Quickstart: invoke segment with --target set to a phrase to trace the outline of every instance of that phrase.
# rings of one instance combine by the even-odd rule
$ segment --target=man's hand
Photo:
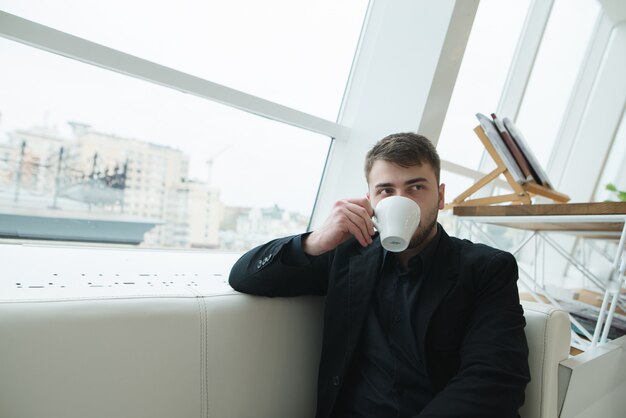
[[[374,233],[373,224],[371,218],[374,212],[368,199],[366,198],[350,199],[341,200],[335,203],[331,213],[323,225],[318,229],[307,236],[303,243],[303,249],[305,253],[314,256],[322,254],[335,248],[353,235],[363,247],[367,246],[373,242],[371,237]]]

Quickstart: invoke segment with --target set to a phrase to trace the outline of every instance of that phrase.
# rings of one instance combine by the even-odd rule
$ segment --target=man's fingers
[[[353,204],[348,204],[346,207],[350,212],[352,216],[350,218],[353,222],[362,228],[363,234],[367,236],[371,243],[371,239],[369,239],[374,233],[374,227],[373,222],[371,218],[373,215],[373,210],[371,213],[365,208],[359,205]],[[362,224],[355,216],[363,220]],[[372,206],[369,206],[370,211]]]
[[[359,210],[354,210],[354,208],[344,208],[343,214],[347,223],[348,231],[357,238],[360,243],[365,246],[370,244],[372,241],[370,232],[372,229],[371,224],[371,220],[367,215],[363,208]]]
[[[348,219],[346,220],[348,232],[364,247],[369,245],[371,242],[364,236],[362,231],[357,225],[353,223]]]
[[[355,205],[360,207],[364,209],[366,214],[368,217],[372,217],[374,214],[373,207],[372,209],[371,202],[366,198],[354,198],[350,199],[346,199],[343,201],[351,205]]]
[[[334,243],[331,249],[342,242],[347,238],[348,234],[354,236],[357,241],[364,247],[372,243],[371,237],[374,233],[373,223],[371,217],[373,213],[369,200],[365,198],[348,199],[337,201],[334,206],[333,213],[329,218],[324,229],[329,241]]]

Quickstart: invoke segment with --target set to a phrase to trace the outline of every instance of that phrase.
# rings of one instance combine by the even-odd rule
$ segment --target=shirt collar
[[[442,227],[438,222],[436,225],[437,229],[437,233],[424,249],[417,254],[409,260],[409,270],[413,270],[413,269],[421,264],[423,272],[427,271],[432,263],[433,257],[435,253],[437,247],[440,240]],[[382,265],[384,266],[387,260],[389,254],[391,256],[389,251],[383,248],[383,260]]]

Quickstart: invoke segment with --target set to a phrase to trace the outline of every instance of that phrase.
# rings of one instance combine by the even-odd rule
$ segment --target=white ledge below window
[[[0,257],[5,260],[0,288],[0,301],[48,301],[53,300],[152,297],[194,297],[234,292],[227,283],[230,270],[240,254],[220,252],[145,249],[130,247],[108,247],[32,244],[0,244]]]

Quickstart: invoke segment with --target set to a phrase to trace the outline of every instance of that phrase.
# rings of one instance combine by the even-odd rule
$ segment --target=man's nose
[[[393,195],[397,196],[408,197],[408,195],[405,191],[401,190],[396,190]]]

